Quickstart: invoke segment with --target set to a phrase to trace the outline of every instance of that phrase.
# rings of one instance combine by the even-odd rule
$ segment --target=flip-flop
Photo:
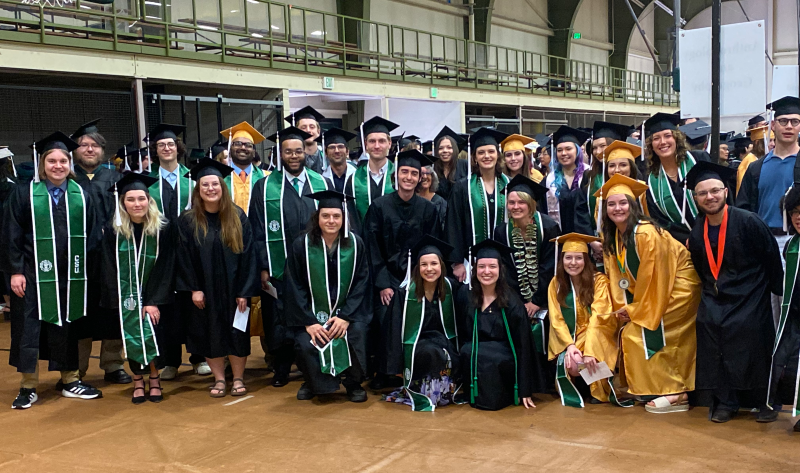
[[[649,404],[645,404],[645,411],[656,414],[661,414],[679,412],[685,412],[689,410],[688,396],[681,394],[679,401],[674,404],[670,403],[665,396],[658,397],[652,400],[655,406],[650,406]]]
[[[238,396],[242,396],[246,394],[247,394],[247,389],[242,378],[233,378],[233,384],[237,381],[241,382],[242,386],[237,388],[232,386],[231,391],[231,396],[237,397]]]

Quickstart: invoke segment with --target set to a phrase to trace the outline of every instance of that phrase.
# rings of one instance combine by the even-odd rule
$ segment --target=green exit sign
[[[573,32],[572,37],[574,39],[581,39],[582,36],[580,32]]]

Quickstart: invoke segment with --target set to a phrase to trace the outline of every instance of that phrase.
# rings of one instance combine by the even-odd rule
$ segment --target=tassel
[[[349,220],[348,215],[347,202],[346,198],[344,199],[343,200],[343,204],[344,226],[344,238],[347,239],[349,235]]]
[[[645,162],[645,123],[643,120],[641,127],[640,136],[641,154],[640,159]]]
[[[784,232],[788,232],[788,221],[787,210],[785,204],[784,204],[782,214],[782,224],[783,230]],[[785,201],[786,197],[793,188],[795,184],[792,184],[789,188],[784,195],[784,203]]]
[[[230,155],[232,143],[232,130],[229,129],[229,138],[227,146],[227,150],[228,156],[230,159]]]
[[[687,201],[689,197],[687,193],[687,183],[684,179],[683,194],[682,209],[681,213],[682,219],[682,223],[687,224],[687,221],[685,216],[686,212],[686,201]]]
[[[115,209],[115,213],[114,222],[116,227],[119,228],[123,225],[122,224],[119,206],[119,197],[117,185],[115,182],[114,189]]]
[[[40,182],[39,173],[38,153],[36,148],[36,144],[34,141],[33,150],[34,172],[34,180],[35,184]]]
[[[508,221],[508,184],[504,189],[505,198],[504,213],[504,220],[507,225]]]
[[[209,152],[208,155],[209,159],[213,159],[212,150],[212,148],[209,148]]]
[[[399,191],[399,173],[398,158],[400,146],[399,145],[399,141],[397,146],[395,154],[394,165],[394,181],[395,189]],[[401,134],[401,138],[402,140],[402,136]]]
[[[362,158],[366,153],[367,155],[366,149],[364,131],[363,126],[364,122],[362,122],[359,127],[360,129],[360,139],[362,146]]]
[[[769,110],[767,112],[768,123],[768,127],[764,136],[764,146],[765,154],[769,152],[769,143],[773,118],[773,111]]]
[[[13,153],[9,158],[11,163],[13,174],[16,179],[18,177],[16,169],[13,158]]]
[[[296,127],[295,120],[295,113],[290,114],[292,115],[292,126],[295,127]]]
[[[471,272],[472,259],[471,252],[472,248],[470,247],[468,251],[468,263],[466,267],[465,268],[467,272],[466,277],[466,278],[468,282],[468,287],[471,291],[472,287],[471,282]]]
[[[70,169],[73,174],[74,174],[75,170],[74,165],[74,159],[73,154],[70,150],[69,154],[70,158]]]
[[[144,172],[142,161],[142,153],[140,149],[138,152],[138,170],[137,172],[141,174]]]
[[[277,154],[277,160],[276,165],[279,172],[282,170],[281,155],[281,146],[280,141],[279,130],[276,134],[277,148],[276,146]],[[229,141],[229,149],[230,147],[230,139]],[[230,154],[229,157],[230,159]]]
[[[597,235],[602,237],[602,205],[603,199],[602,194],[597,200],[596,212],[597,228]]]
[[[709,139],[708,139],[705,151],[710,154],[711,152],[711,140],[709,136]]]
[[[145,142],[147,150],[148,164],[147,171],[149,175],[152,171],[151,168],[152,162],[152,158],[150,154],[150,150],[149,146],[150,142],[149,139],[149,135],[150,134],[146,135]],[[140,149],[140,153],[141,155],[141,151]]]
[[[128,161],[127,149],[126,145],[123,146],[124,154],[123,158],[124,164],[124,171],[131,171]],[[141,170],[141,166],[140,164],[140,168]]]
[[[555,250],[554,255],[555,253],[554,264],[554,268],[557,269],[558,256],[559,248],[559,238],[561,237],[557,237],[555,240]]]
[[[468,172],[468,182],[471,177],[472,173],[471,164],[472,159],[471,154],[471,147],[470,138],[472,137],[468,137],[467,140],[467,150]]]
[[[405,279],[402,281],[399,287],[404,288],[408,286],[411,280],[411,249],[408,250],[407,269]]]

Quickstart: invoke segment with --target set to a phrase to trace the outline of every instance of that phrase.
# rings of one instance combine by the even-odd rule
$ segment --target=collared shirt
[[[253,166],[252,164],[248,165],[247,167],[243,169],[239,167],[235,164],[231,162],[230,165],[234,170],[234,175],[239,176],[240,172],[243,171],[245,172],[246,176],[250,176],[251,172],[252,172]]]
[[[179,167],[176,167],[173,172],[168,171],[162,167],[160,167],[159,170],[161,178],[165,179],[169,183],[174,190],[177,184]]]
[[[330,165],[322,174],[322,176],[328,178],[333,182],[335,190],[339,192],[344,192],[344,187],[347,179],[351,175],[356,172],[356,168],[351,162],[346,162],[346,166],[345,173],[341,177],[337,176]]]
[[[306,170],[304,169],[298,176],[294,176],[287,172],[284,174],[288,184],[293,187],[293,182],[294,178],[298,178],[298,194],[302,197],[303,193],[303,189],[305,185],[307,178]]]
[[[368,171],[371,177],[376,184],[380,185],[381,181],[388,170],[389,161],[387,160],[383,167],[379,171],[378,173],[374,173],[368,166]]]
[[[758,184],[758,206],[757,213],[770,228],[778,229],[782,228],[783,222],[779,202],[789,188],[793,183],[793,172],[797,155],[793,155],[780,159],[772,151],[765,156]]]
[[[67,191],[67,181],[65,180],[58,186],[55,185],[48,180],[45,180],[46,187],[56,205],[59,203],[61,197],[63,197]],[[55,190],[58,189],[58,192]]]

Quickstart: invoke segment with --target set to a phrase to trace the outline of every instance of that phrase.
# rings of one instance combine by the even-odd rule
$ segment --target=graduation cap
[[[457,145],[459,149],[464,148],[468,139],[468,135],[463,135],[457,133],[447,126],[444,126],[434,139],[434,142],[438,142],[442,138],[447,137],[451,139]],[[466,136],[467,139],[463,138]]]
[[[518,134],[511,134],[500,143],[503,152],[510,151],[518,150],[523,151],[526,149],[526,145],[534,143],[534,139]]]
[[[562,253],[570,252],[585,253],[589,253],[589,243],[593,242],[600,241],[600,238],[574,232],[559,236],[550,240],[551,242],[555,242],[556,246],[555,253],[558,259],[558,246],[560,243]]]
[[[624,194],[636,199],[648,189],[647,185],[638,181],[622,175],[618,173],[609,178],[606,182],[594,195],[596,197],[601,197],[606,200],[610,197],[615,195]]]
[[[429,155],[433,155],[433,150],[434,142],[432,141],[427,141],[422,143],[422,150],[423,154]]]
[[[223,138],[219,138],[211,147],[211,152],[212,156],[216,157],[220,153],[224,151],[228,150],[229,147],[228,142],[223,140]]]
[[[749,136],[752,141],[763,140],[766,136],[768,125],[764,125],[764,126],[751,129],[749,133]],[[773,139],[774,137],[774,132],[770,131],[770,138]]]
[[[482,127],[469,136],[469,139],[468,143],[472,149],[476,149],[480,147],[488,145],[497,146],[510,135],[499,131],[493,128],[486,127]]]
[[[760,114],[753,117],[748,120],[748,128],[754,127],[754,126],[766,121],[765,117],[761,114]]]
[[[106,190],[109,192],[117,192],[118,190],[119,195],[123,195],[129,191],[134,190],[142,190],[149,194],[149,188],[158,182],[158,178],[143,174],[128,171],[123,173],[123,177],[113,185]]]
[[[70,153],[80,146],[62,132],[58,131],[38,141],[29,147],[33,148],[39,155],[51,150],[58,149]]]
[[[580,130],[563,125],[553,134],[553,141],[555,145],[570,142],[575,144],[579,147],[590,138],[590,134]]]
[[[375,116],[361,124],[360,128],[362,139],[363,141],[369,135],[373,133],[381,133],[390,134],[391,131],[399,127],[399,125],[394,123],[379,116]]]
[[[722,132],[721,131],[719,141],[720,139],[720,144],[722,144],[728,141],[732,137],[734,132]]]
[[[0,146],[0,164],[5,164],[6,161],[10,161],[14,177],[17,177],[17,173],[16,168],[14,164],[13,158],[14,154],[7,146]]]
[[[131,155],[133,151],[138,151],[138,147],[134,141],[132,141],[127,144],[121,147],[116,151],[115,155],[120,158],[124,159]]]
[[[777,118],[784,115],[796,114],[800,114],[800,98],[789,96],[785,96],[773,102],[766,107],[774,111],[774,117]]]
[[[748,137],[742,134],[738,134],[729,139],[729,142],[734,144],[735,147],[744,148],[752,143],[751,138]]]
[[[627,125],[613,123],[602,121],[595,121],[592,131],[593,139],[602,138],[609,138],[613,140],[622,140],[628,136],[629,128]]]
[[[244,121],[236,125],[220,132],[224,140],[226,137],[230,143],[235,140],[243,138],[247,138],[254,144],[262,143],[266,138],[251,125],[248,122]]]
[[[83,125],[76,130],[71,136],[73,140],[77,141],[83,136],[92,133],[97,133],[100,131],[96,125],[99,123],[100,119],[95,119]]]
[[[646,136],[651,136],[652,134],[667,130],[677,130],[680,119],[677,115],[660,112],[655,114],[644,122],[644,125]]]
[[[624,141],[627,143],[632,144],[640,148],[638,152],[638,155],[642,155],[641,154],[642,141],[631,137],[629,137]]]
[[[350,140],[354,139],[357,135],[353,133],[335,127],[325,131],[316,139],[323,144],[323,148],[331,144],[341,144],[346,145]]]
[[[191,161],[195,161],[201,159],[205,157],[205,149],[201,148],[192,148],[191,150],[190,148],[188,155],[188,159]]]
[[[356,147],[358,148],[352,149],[349,153],[348,158],[351,160],[357,160],[361,157],[363,153],[363,149],[360,147]]]
[[[397,161],[396,170],[403,166],[407,166],[419,170],[424,166],[429,166],[434,164],[435,158],[424,154],[418,150],[414,149],[400,152],[397,156]]]
[[[289,116],[285,117],[286,121],[293,126],[296,126],[299,121],[303,119],[312,119],[319,122],[325,118],[323,115],[310,106],[306,106],[294,112]]]
[[[477,260],[485,258],[489,258],[501,260],[504,256],[509,255],[514,251],[507,246],[490,238],[488,238],[471,247],[470,251],[473,259]]]
[[[156,126],[149,134],[149,138],[150,142],[157,142],[164,139],[170,139],[177,140],[177,135],[184,132],[186,127],[182,125],[178,125],[162,123]]]
[[[448,261],[449,255],[453,251],[453,247],[447,243],[428,234],[426,234],[411,249],[412,260],[418,263],[420,258],[425,255],[434,254],[438,256],[444,261]]]
[[[318,201],[318,209],[328,208],[331,209],[339,209],[343,211],[344,231],[344,238],[348,238],[350,233],[349,226],[349,222],[348,209],[346,203],[355,199],[353,196],[329,189],[306,195],[308,197]]]
[[[736,169],[705,161],[698,161],[687,174],[685,178],[685,187],[693,191],[699,183],[709,179],[715,179],[723,182],[723,184],[733,190],[736,188],[736,181],[737,171]]]
[[[548,188],[518,173],[508,184],[505,188],[506,194],[510,192],[522,192],[528,195],[537,202],[544,202],[545,199],[548,192]]]
[[[299,140],[305,142],[306,140],[311,138],[311,135],[300,129],[292,126],[279,131],[272,135],[266,138],[267,139],[274,142],[279,144],[285,141],[290,140]]]
[[[189,177],[196,182],[201,178],[206,176],[213,175],[223,178],[224,176],[228,176],[233,172],[233,168],[217,161],[205,157],[200,159],[196,165],[192,167],[190,171],[185,174],[184,177]]]
[[[605,148],[604,153],[605,156],[604,161],[609,162],[615,159],[624,158],[635,162],[635,157],[638,156],[641,151],[637,140],[632,140],[638,143],[631,143],[627,141],[621,141],[617,140],[612,142]]]
[[[706,141],[707,137],[711,135],[711,127],[712,126],[701,120],[699,120],[689,124],[681,126],[678,129],[685,134],[689,143],[694,146],[699,145]]]

